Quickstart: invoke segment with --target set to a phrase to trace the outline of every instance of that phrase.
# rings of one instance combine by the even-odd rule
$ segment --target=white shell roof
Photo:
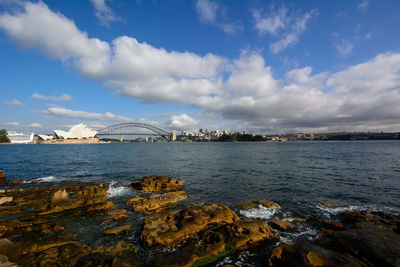
[[[74,125],[68,132],[60,130],[56,130],[54,131],[56,135],[60,138],[69,139],[78,139],[89,138],[94,137],[97,133],[97,132],[92,130],[85,125],[86,124],[81,123],[81,124]]]

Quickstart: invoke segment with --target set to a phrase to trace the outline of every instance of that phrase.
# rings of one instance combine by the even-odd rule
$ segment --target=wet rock
[[[123,241],[121,241],[109,247],[97,247],[92,249],[91,253],[79,259],[76,266],[93,266],[126,267],[130,266],[135,267],[140,266],[140,263],[136,247],[132,244],[128,244]]]
[[[56,247],[62,246],[68,244],[76,244],[80,242],[69,240],[54,240],[56,241],[48,240],[39,240],[36,242],[32,242],[34,243],[28,242],[23,244],[22,243],[20,248],[23,254],[24,253],[35,253],[47,250],[51,248]]]
[[[25,182],[23,179],[17,179],[19,180],[15,180],[11,181],[11,183],[12,185],[16,185],[21,184]]]
[[[347,253],[360,260],[368,265],[381,266],[400,266],[400,236],[388,228],[362,222],[363,223],[358,223],[351,228],[337,231],[332,231],[328,232],[328,238],[330,238],[332,246],[335,250]]]
[[[254,209],[259,207],[259,205],[263,206],[267,208],[280,208],[280,205],[277,203],[272,201],[268,201],[259,199],[250,199],[248,200],[243,201],[234,207],[238,208],[237,209],[245,210]]]
[[[128,203],[131,203],[133,211],[138,212],[154,212],[152,211],[158,212],[168,207],[172,204],[184,199],[187,198],[184,191],[178,191],[174,192],[171,192],[163,194],[150,195],[149,197],[145,198],[137,198],[129,200]]]
[[[90,212],[106,211],[111,209],[114,208],[114,203],[112,201],[108,201],[108,202],[99,205],[95,205],[88,207],[87,212],[92,213]]]
[[[359,222],[363,222],[376,225],[376,226],[389,228],[398,234],[400,234],[400,215],[398,214],[388,213],[376,211],[352,211],[350,212],[345,212],[343,215],[343,223],[348,224],[354,224]]]
[[[283,243],[273,249],[268,260],[269,266],[305,266],[309,267],[324,266],[328,267],[345,266],[363,266],[355,260],[348,256],[311,244],[307,243],[295,244],[293,243],[289,244]]]
[[[0,186],[8,185],[8,183],[5,175],[3,170],[0,170]]]
[[[174,211],[170,211],[159,214],[152,215],[145,218],[143,229],[141,235],[141,239],[146,246],[162,245],[167,246],[177,244],[193,236],[209,227],[223,225],[235,221],[239,219],[237,215],[225,205],[218,203],[210,203],[197,207],[191,207]]]
[[[177,179],[165,176],[160,176],[152,175],[154,176],[150,176],[144,177],[139,180],[132,182],[131,185],[135,189],[147,192],[164,191],[181,190],[183,186],[183,182],[178,180]]]
[[[245,249],[262,241],[274,239],[275,235],[272,229],[264,222],[260,220],[244,219],[223,226],[213,231],[208,231],[204,234],[204,238],[199,241],[194,240],[185,244],[171,255],[161,257],[156,259],[155,266],[200,266],[209,264],[222,257],[228,255],[237,250]]]
[[[115,209],[117,210],[113,210],[106,213],[107,216],[112,216],[126,214],[127,211],[124,209]]]
[[[337,230],[343,229],[343,223],[339,222],[334,222],[329,220],[325,220],[323,224],[323,227],[324,229]]]
[[[103,234],[110,235],[120,235],[124,234],[129,231],[133,228],[133,225],[122,225],[124,226],[120,226],[104,230],[103,233]]]
[[[296,226],[294,226],[296,225],[285,220],[275,220],[271,222],[270,225],[274,228],[281,231],[287,231],[294,230]]]
[[[319,203],[320,204],[328,208],[336,208],[345,207],[349,206],[347,204],[337,200],[329,199],[323,199],[318,201]]]
[[[31,184],[35,184],[43,181],[42,179],[34,179],[36,180],[32,180],[31,183]]]

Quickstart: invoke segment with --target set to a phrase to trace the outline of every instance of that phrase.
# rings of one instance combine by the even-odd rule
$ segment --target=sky
[[[0,0],[0,129],[42,133],[51,133],[53,129],[65,129],[82,122],[94,129],[125,122],[143,122],[168,130],[197,130],[201,128],[272,134],[308,132],[363,131],[400,131],[400,0],[279,1],[155,0],[142,1],[94,0],[36,1]]]

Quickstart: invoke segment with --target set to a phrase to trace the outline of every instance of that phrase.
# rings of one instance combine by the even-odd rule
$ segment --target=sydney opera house
[[[97,132],[90,129],[84,124],[81,123],[74,126],[68,131],[58,130],[54,130],[55,137],[58,139],[85,139],[92,138],[96,136]]]

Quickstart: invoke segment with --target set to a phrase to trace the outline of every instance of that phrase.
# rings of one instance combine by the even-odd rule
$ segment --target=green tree
[[[7,135],[7,133],[5,129],[1,129],[3,130],[0,130],[0,143],[9,143],[10,141]]]

